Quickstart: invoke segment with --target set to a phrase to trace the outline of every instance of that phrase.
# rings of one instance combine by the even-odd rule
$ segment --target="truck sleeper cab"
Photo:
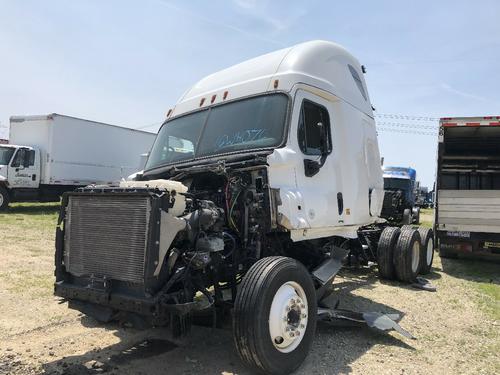
[[[386,224],[380,217],[384,191],[375,125],[361,66],[345,49],[331,42],[313,41],[264,55],[208,76],[193,86],[169,112],[153,146],[143,173],[119,185],[91,186],[64,195],[56,237],[56,273],[55,294],[69,301],[70,306],[104,320],[141,318],[146,324],[168,325],[177,333],[184,333],[196,312],[209,308],[219,313],[232,308],[235,344],[242,360],[254,369],[271,374],[289,373],[298,367],[306,356],[314,335],[318,303],[331,289],[333,279],[347,257],[354,262],[377,261],[377,242],[395,244],[400,231],[383,234]],[[400,245],[405,271],[400,276],[409,282],[419,270],[420,234],[408,228]],[[390,273],[394,271],[393,258],[385,256],[382,260]]]

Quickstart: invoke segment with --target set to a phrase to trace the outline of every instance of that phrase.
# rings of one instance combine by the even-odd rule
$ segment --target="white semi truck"
[[[154,143],[143,173],[117,186],[91,186],[64,195],[56,235],[56,273],[55,294],[69,302],[69,306],[104,321],[118,320],[168,326],[177,334],[186,332],[198,313],[211,311],[215,322],[232,310],[234,341],[241,359],[253,369],[270,374],[289,374],[303,362],[314,337],[317,319],[343,319],[381,329],[395,329],[409,337],[389,316],[378,313],[362,314],[326,307],[325,297],[332,292],[332,280],[345,262],[364,265],[377,261],[381,277],[412,283],[420,272],[428,272],[432,263],[433,243],[432,229],[390,226],[380,215],[384,199],[384,187],[374,118],[361,64],[340,45],[323,41],[312,41],[264,55],[213,74],[201,80],[185,93],[169,113]]]
[[[435,229],[440,255],[444,257],[470,257],[500,260],[500,116],[484,116],[482,117],[464,117],[442,118],[440,122],[435,203]]]
[[[139,165],[141,154],[149,151],[156,134],[67,116],[55,114],[35,116],[14,116],[10,118],[10,135],[9,144],[0,144],[0,210],[7,209],[9,202],[36,201],[57,201],[64,192],[86,185],[116,182],[144,167]]]

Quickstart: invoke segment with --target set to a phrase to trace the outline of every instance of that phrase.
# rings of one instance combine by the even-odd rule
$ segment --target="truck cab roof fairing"
[[[332,93],[371,117],[373,114],[369,98],[365,99],[355,80],[359,80],[366,96],[366,86],[359,62],[351,54],[338,44],[325,41],[310,41],[254,58],[207,76],[199,81],[182,96],[172,111],[171,116],[176,116],[210,104],[214,95],[213,103],[217,104],[226,100],[239,98],[275,90],[290,91],[297,83],[304,83]],[[352,72],[353,68],[358,73],[355,78]],[[277,79],[278,87],[274,87]]]

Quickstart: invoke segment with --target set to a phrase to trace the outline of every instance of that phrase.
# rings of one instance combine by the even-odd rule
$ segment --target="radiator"
[[[135,283],[144,283],[145,274],[145,262],[149,223],[151,211],[151,196],[131,196],[103,195],[73,195],[69,197],[66,214],[65,228],[64,253],[66,271],[76,276],[90,276]]]

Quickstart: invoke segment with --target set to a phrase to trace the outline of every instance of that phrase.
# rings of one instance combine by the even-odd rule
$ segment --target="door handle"
[[[342,215],[344,209],[343,204],[343,196],[341,192],[338,192],[337,195],[338,211],[339,215]]]

